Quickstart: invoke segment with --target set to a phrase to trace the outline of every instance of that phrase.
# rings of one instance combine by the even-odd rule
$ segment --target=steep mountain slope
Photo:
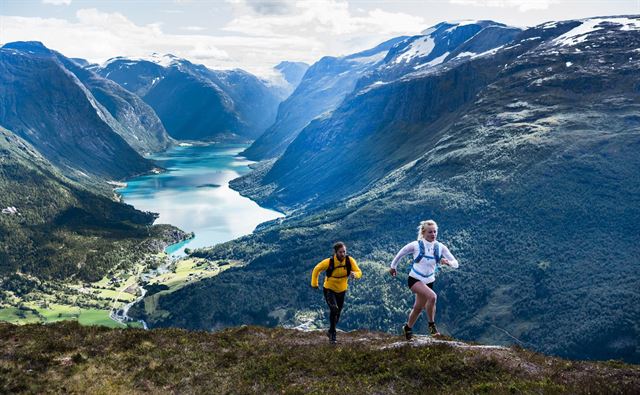
[[[149,59],[113,58],[100,67],[91,67],[99,74],[114,81],[130,91],[140,96],[146,102],[153,107],[171,136],[180,139],[217,140],[227,138],[254,139],[260,134],[273,122],[279,102],[283,99],[276,90],[269,87],[261,80],[243,70],[215,71],[171,55],[160,56],[155,54]]]
[[[342,102],[356,87],[391,80],[413,71],[428,69],[454,58],[461,48],[490,50],[498,47],[512,40],[521,30],[490,21],[470,21],[455,23],[441,23],[416,36],[395,38],[367,51],[339,58],[325,57],[309,69],[299,87],[281,106],[276,122],[243,153],[250,159],[259,160],[274,158],[283,153],[288,146],[313,119],[336,109]]]
[[[287,84],[286,89],[284,93],[284,98],[288,97],[297,87],[301,81],[309,67],[309,65],[303,62],[297,62],[283,61],[274,67],[282,76],[282,77]]]
[[[330,111],[337,107],[347,94],[352,91],[358,78],[366,71],[382,60],[392,46],[405,38],[400,37],[388,41],[369,50],[343,57],[324,57],[309,68],[295,91],[279,106],[276,121],[246,150],[242,154],[252,160],[261,160],[275,157],[282,153],[288,145],[310,121],[323,113]]]
[[[401,341],[396,336],[362,331],[340,335],[343,342],[336,346],[328,345],[325,333],[251,327],[236,328],[215,333],[189,332],[182,330],[112,330],[96,327],[84,327],[69,322],[50,325],[34,325],[16,326],[0,323],[0,344],[5,356],[0,387],[4,392],[73,392],[90,393],[103,391],[123,393],[163,392],[197,393],[305,393],[332,394],[343,392],[354,394],[389,393],[421,393],[427,388],[434,394],[503,393],[634,393],[640,384],[639,367],[618,363],[591,363],[562,360],[538,355],[522,349],[508,349],[421,338],[412,343]]]
[[[329,254],[332,242],[344,239],[365,272],[362,282],[353,285],[342,324],[346,328],[373,328],[393,331],[403,323],[412,298],[403,281],[392,280],[385,271],[397,250],[415,237],[415,227],[421,219],[434,218],[441,224],[441,239],[462,262],[459,271],[445,273],[435,284],[439,297],[438,316],[444,330],[460,338],[485,342],[518,343],[549,353],[576,358],[617,358],[640,362],[640,317],[638,224],[640,220],[640,157],[636,154],[640,143],[640,97],[637,50],[640,46],[639,17],[615,17],[551,23],[526,30],[509,46],[480,56],[468,55],[427,70],[420,70],[389,82],[362,87],[329,116],[311,123],[261,178],[269,183],[246,185],[264,203],[297,210],[287,219],[262,226],[256,234],[194,254],[211,258],[241,260],[249,264],[160,299],[159,308],[169,313],[162,317],[148,317],[156,326],[175,325],[191,328],[208,328],[247,322],[270,324],[281,323],[321,322],[325,303],[308,286],[312,266]]]
[[[40,45],[27,45],[28,49],[21,50],[18,42],[15,49],[8,45],[0,49],[0,124],[10,129],[28,141],[51,162],[58,166],[70,177],[81,179],[92,175],[104,178],[119,179],[149,171],[154,165],[143,158],[127,144],[125,140],[114,131],[111,115],[98,102],[88,89],[48,49]]]
[[[28,143],[11,132],[0,127],[0,207],[16,207],[17,213],[0,213],[0,283],[17,272],[30,274],[42,279],[65,279],[74,278],[86,281],[94,281],[105,275],[107,271],[118,265],[128,265],[144,252],[157,252],[183,233],[171,226],[151,226],[156,216],[152,213],[138,211],[131,206],[115,202],[103,196],[97,195],[66,178]],[[7,290],[5,283],[2,289]]]
[[[146,154],[165,150],[171,146],[172,140],[167,133],[160,120],[152,108],[137,96],[121,87],[113,81],[103,78],[92,72],[83,68],[56,52],[57,57],[67,70],[71,71],[91,92],[96,99],[115,120],[108,120],[113,130],[126,140],[129,145],[141,154]]]

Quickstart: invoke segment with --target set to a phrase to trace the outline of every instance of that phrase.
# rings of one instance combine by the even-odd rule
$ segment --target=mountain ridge
[[[177,139],[206,140],[214,141],[228,139],[250,140],[256,138],[273,120],[283,93],[279,88],[273,87],[249,73],[240,69],[230,70],[211,70],[206,67],[172,55],[156,55],[149,58],[137,58],[117,57],[109,60],[100,66],[90,66],[96,73],[117,83],[124,88],[138,95],[156,111],[170,135]]]

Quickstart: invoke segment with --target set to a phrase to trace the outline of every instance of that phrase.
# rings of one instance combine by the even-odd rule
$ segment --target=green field
[[[113,320],[109,316],[110,312],[106,310],[92,309],[85,309],[76,307],[60,305],[51,305],[47,308],[36,308],[32,310],[21,310],[17,308],[8,308],[0,309],[0,321],[10,322],[16,324],[41,323],[50,323],[67,320],[77,321],[83,325],[98,325],[110,327],[124,327],[126,326]],[[142,325],[137,323],[128,326],[138,327]]]
[[[110,327],[143,327],[140,322],[131,322],[126,325],[118,323],[110,318],[110,309],[122,307],[126,303],[136,300],[136,295],[129,292],[136,292],[139,278],[148,268],[142,265],[136,265],[129,270],[112,273],[93,283],[87,284],[75,283],[71,284],[66,283],[57,288],[53,287],[48,290],[32,292],[25,298],[20,298],[13,295],[9,304],[0,307],[0,320],[17,324],[40,323],[50,323],[67,320],[76,321],[83,325],[98,325]],[[154,301],[162,294],[171,293],[191,283],[205,278],[214,276],[232,266],[232,264],[221,266],[199,259],[185,259],[174,262],[172,266],[173,270],[150,280],[148,284],[160,284],[168,286],[168,290],[150,296],[147,300],[148,307],[154,308]]]

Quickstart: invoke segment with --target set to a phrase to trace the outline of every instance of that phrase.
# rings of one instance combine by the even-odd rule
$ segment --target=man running
[[[325,259],[316,265],[312,272],[311,285],[314,288],[318,288],[318,280],[320,273],[325,270],[326,274],[323,286],[324,297],[330,309],[330,328],[327,334],[331,343],[336,344],[336,326],[339,320],[344,303],[346,291],[348,287],[348,277],[361,279],[362,273],[355,260],[347,255],[346,245],[342,242],[337,242],[333,247],[334,251],[334,255],[330,258]]]

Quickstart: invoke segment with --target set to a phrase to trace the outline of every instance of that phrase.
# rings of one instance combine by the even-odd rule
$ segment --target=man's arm
[[[325,271],[328,269],[329,265],[329,259],[325,259],[316,265],[313,270],[311,280],[311,286],[315,288],[318,288],[318,280],[320,273],[320,272]]]
[[[351,261],[351,276],[357,279],[358,279],[362,277],[362,272],[358,265],[357,264],[356,260],[354,258],[350,257]]]

